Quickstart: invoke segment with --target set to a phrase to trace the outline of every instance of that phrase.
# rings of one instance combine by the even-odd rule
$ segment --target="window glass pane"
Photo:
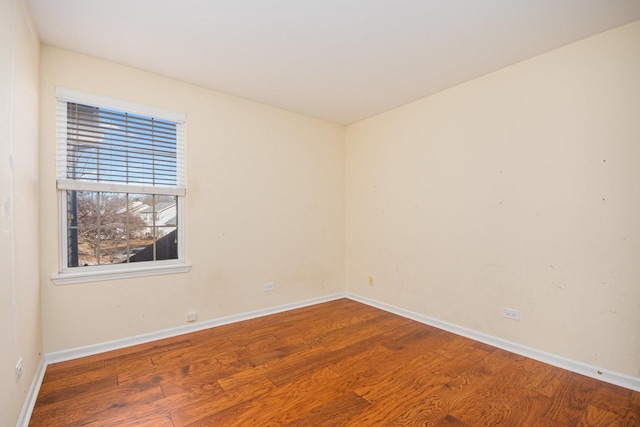
[[[177,196],[118,193],[113,192],[78,191],[67,191],[67,237],[68,267],[126,263],[172,259],[178,259],[177,248]]]
[[[158,260],[177,259],[177,230],[174,230],[163,236],[157,238],[156,243],[156,259]]]
[[[136,227],[129,230],[129,234],[130,252],[126,262],[130,263],[146,261],[153,261],[153,246],[154,240],[149,228],[145,227]]]
[[[77,266],[89,266],[98,264],[99,242],[99,228],[98,230],[100,196],[98,192],[86,191],[68,191],[72,196],[68,204],[71,211],[67,215],[72,221],[76,234],[75,238],[70,239],[68,250],[70,257],[74,254],[77,254]]]
[[[83,230],[96,227],[98,219],[97,214],[99,210],[98,208],[99,200],[98,201],[99,194],[98,192],[88,191],[75,191],[75,202],[76,200],[75,208],[75,212],[69,215],[77,217],[77,226]]]
[[[102,264],[118,264],[126,261],[128,257],[129,250],[127,247],[127,243],[126,239],[121,239],[113,242],[107,248],[103,249],[104,252],[101,258]],[[101,243],[109,243],[104,241]]]
[[[110,264],[113,256],[121,251],[126,245],[126,232],[129,217],[126,206],[126,194],[122,193],[94,192],[90,191],[77,191],[75,197],[75,212],[69,213],[69,217],[75,216],[77,220],[78,241],[77,239],[78,253],[84,258],[78,262],[80,266],[89,265]],[[75,242],[71,242],[68,253],[73,253],[75,249]]]
[[[177,197],[165,197],[163,198],[157,197],[157,202],[155,206],[155,226],[162,228],[158,231],[157,236],[161,237],[174,230],[177,223]]]
[[[100,210],[99,214],[100,220],[100,227],[110,229],[107,236],[111,238],[124,238],[126,229],[130,221],[136,220],[128,213],[128,205],[126,193],[100,192]]]
[[[170,201],[163,202],[156,204],[159,206],[158,213],[158,221],[156,225],[156,234],[157,238],[156,247],[157,259],[178,259],[177,250],[177,228],[178,220],[177,197],[173,197]]]
[[[127,242],[122,229],[118,229],[109,227],[107,228],[100,228],[101,234],[99,242],[99,250],[97,255],[99,255],[98,264],[109,264],[121,262],[121,255],[127,251]]]

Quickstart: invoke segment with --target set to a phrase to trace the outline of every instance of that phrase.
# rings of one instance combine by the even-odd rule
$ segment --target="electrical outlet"
[[[369,276],[368,279],[368,283],[370,287],[372,287],[374,283],[374,278],[373,276]]]
[[[520,314],[519,310],[515,309],[506,308],[502,308],[502,316],[509,319],[519,321],[520,319]]]
[[[15,377],[16,383],[18,382],[22,374],[22,362],[23,364],[22,358],[19,358],[15,368]]]
[[[264,292],[273,291],[275,287],[274,283],[273,282],[270,282],[263,284],[263,290]]]
[[[187,315],[187,322],[193,322],[197,320],[197,312],[189,312]]]

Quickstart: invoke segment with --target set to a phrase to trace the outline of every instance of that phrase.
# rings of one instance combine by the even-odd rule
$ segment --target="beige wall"
[[[348,291],[524,345],[630,375],[640,376],[640,29],[640,21],[548,53],[348,127],[346,154],[346,286]],[[518,322],[501,318],[501,307],[519,308],[522,319]],[[372,288],[368,284],[368,276],[375,278]]]
[[[41,277],[43,300],[44,348],[49,352],[108,341],[186,324],[186,313],[195,309],[201,321],[336,293],[344,290],[344,127],[222,94],[184,83],[71,52],[43,46],[41,54]],[[50,279],[58,270],[58,201],[55,186],[55,86],[68,88],[186,113],[187,133],[186,259],[193,265],[190,273],[71,285],[55,286]],[[275,282],[275,291],[267,293],[261,291],[264,282]]]
[[[0,425],[6,426],[15,425],[41,359],[42,343],[38,265],[38,78],[39,42],[33,28],[29,13],[20,0],[1,0],[0,5],[0,343]],[[23,373],[17,384],[14,375],[15,366],[20,356],[23,360]]]

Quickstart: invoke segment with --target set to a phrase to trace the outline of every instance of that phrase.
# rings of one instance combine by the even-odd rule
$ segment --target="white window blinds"
[[[149,108],[148,113],[127,109],[127,103],[76,93],[66,90],[58,90],[57,124],[58,128],[57,167],[58,188],[64,190],[114,191],[153,194],[161,193],[181,196],[185,194],[184,157],[184,118],[178,114]]]

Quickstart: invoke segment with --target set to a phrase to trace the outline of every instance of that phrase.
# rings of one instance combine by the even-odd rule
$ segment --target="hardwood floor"
[[[640,426],[640,393],[607,384],[464,338],[346,299],[326,303],[49,366],[33,412],[30,426],[267,426],[271,425],[326,426]]]

